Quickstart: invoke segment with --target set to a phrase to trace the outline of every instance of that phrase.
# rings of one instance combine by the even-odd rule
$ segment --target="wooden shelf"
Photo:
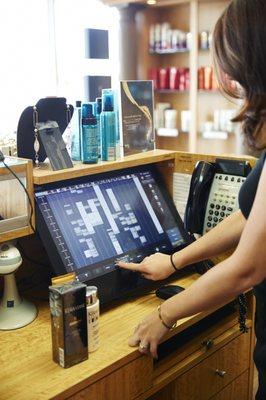
[[[80,162],[75,162],[73,168],[57,171],[52,171],[50,166],[46,164],[41,164],[40,168],[33,170],[33,181],[35,185],[39,185],[70,179],[92,175],[113,170],[117,170],[141,165],[145,165],[173,159],[175,158],[175,152],[170,150],[158,150],[150,151],[143,153],[124,157],[112,162],[104,162],[102,161],[97,164],[83,164]]]
[[[8,169],[0,162],[0,183],[2,183],[1,188],[0,199],[1,209],[0,213],[5,218],[0,223],[1,224],[0,243],[30,235],[33,231],[30,225],[29,220],[30,214],[31,212],[29,203],[25,204],[25,194],[22,188],[18,182]],[[11,157],[7,157],[6,160],[7,164],[13,172],[23,179],[25,178],[26,188],[33,208],[32,213],[32,218],[31,222],[33,227],[35,227],[34,207],[33,186],[33,170],[32,161],[26,159]],[[11,162],[7,161],[8,158]]]
[[[210,90],[202,89],[198,89],[198,93],[211,94],[221,94],[220,90],[218,89],[208,89]]]
[[[183,90],[167,89],[157,89],[156,88],[155,93],[170,94],[188,94],[189,92],[189,90],[185,90],[181,91]]]
[[[188,53],[191,51],[188,49],[180,49],[172,50],[168,49],[170,50],[163,50],[149,51],[150,54],[155,55],[164,55],[181,54]]]
[[[189,90],[184,90],[184,91],[172,89],[157,89],[156,88],[155,93],[166,94],[185,94],[189,93]],[[198,89],[198,93],[213,94],[221,94],[220,90],[212,89],[208,90],[202,89]]]
[[[190,49],[178,49],[176,50],[163,50],[149,51],[149,54],[154,55],[165,55],[182,54],[186,53],[188,54],[190,53]],[[206,53],[210,51],[210,49],[205,49],[199,48],[199,51],[202,52],[206,52]]]
[[[182,147],[194,153],[199,151],[202,147],[198,139],[197,132],[203,124],[213,118],[215,110],[220,109],[236,108],[237,106],[232,103],[221,95],[219,90],[198,90],[198,70],[201,65],[210,65],[212,61],[210,57],[211,53],[210,49],[204,49],[200,48],[199,33],[203,31],[212,31],[217,20],[224,10],[230,0],[195,0],[191,1],[187,0],[158,0],[156,6],[143,6],[143,8],[138,10],[138,17],[135,24],[136,32],[136,40],[139,44],[137,51],[137,58],[139,62],[136,69],[136,79],[148,79],[150,69],[168,68],[171,65],[175,65],[181,68],[190,67],[190,85],[189,90],[182,91],[167,89],[159,89],[155,91],[156,96],[155,98],[156,102],[169,102],[172,108],[178,110],[191,110],[190,131],[186,141]],[[149,29],[151,25],[155,25],[163,22],[168,22],[171,26],[179,29],[185,32],[191,32],[191,45],[189,51],[163,51],[149,52]],[[170,142],[167,138],[160,141],[160,147],[165,149],[174,148],[168,145],[175,145],[174,141]],[[239,142],[235,142],[235,152],[241,151]],[[227,146],[231,153],[231,144]],[[178,119],[178,127],[181,123]],[[132,59],[133,64],[136,59]]]

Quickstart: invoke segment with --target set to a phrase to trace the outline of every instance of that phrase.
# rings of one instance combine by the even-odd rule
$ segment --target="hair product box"
[[[155,149],[154,117],[154,99],[153,82],[148,80],[141,81],[120,81],[120,111],[121,139],[124,156],[150,151]]]
[[[49,296],[51,316],[52,344],[53,360],[63,368],[67,368],[87,359],[88,357],[87,321],[86,312],[86,285],[75,281],[71,282],[55,285],[49,287]]]

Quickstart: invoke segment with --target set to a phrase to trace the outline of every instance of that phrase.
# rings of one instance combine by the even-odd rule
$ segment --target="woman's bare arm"
[[[162,312],[165,319],[170,324],[178,319],[203,311],[213,308],[225,303],[232,298],[266,279],[266,165],[263,170],[254,204],[249,218],[244,229],[239,243],[235,251],[232,256],[212,269],[185,291],[174,297],[166,301],[162,306]]]
[[[181,269],[185,266],[220,254],[235,247],[238,243],[242,232],[246,223],[246,221],[241,211],[237,211],[222,222],[200,239],[178,252],[174,253],[173,260],[176,268]],[[146,278],[152,280],[161,280],[167,278],[175,271],[171,263],[169,256],[161,253],[157,253],[145,258],[140,264],[134,263],[126,263],[121,261],[117,262],[117,265],[122,268],[140,272]]]
[[[236,247],[239,241],[246,223],[246,220],[240,210],[234,213],[220,223],[213,229],[189,246],[174,254],[173,259],[177,268],[207,259],[220,254]]]

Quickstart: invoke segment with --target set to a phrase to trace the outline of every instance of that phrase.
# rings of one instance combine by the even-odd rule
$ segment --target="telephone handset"
[[[224,219],[234,212],[239,209],[238,200],[238,193],[243,183],[251,170],[250,164],[246,161],[240,160],[216,159],[215,163],[200,161],[197,163],[192,176],[189,194],[184,221],[186,229],[191,233],[203,234],[209,231]]]

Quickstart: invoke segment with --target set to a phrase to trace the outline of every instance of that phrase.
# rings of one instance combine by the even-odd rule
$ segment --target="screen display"
[[[64,267],[67,272],[75,271],[79,281],[85,281],[113,271],[116,267],[115,263],[117,259],[128,261],[140,261],[145,257],[157,251],[168,253],[185,244],[186,240],[181,232],[180,223],[172,211],[157,181],[152,169],[146,168],[132,172],[120,171],[110,176],[89,177],[81,182],[77,181],[69,186],[46,188],[35,193],[37,205],[42,216],[42,221],[48,229]]]

